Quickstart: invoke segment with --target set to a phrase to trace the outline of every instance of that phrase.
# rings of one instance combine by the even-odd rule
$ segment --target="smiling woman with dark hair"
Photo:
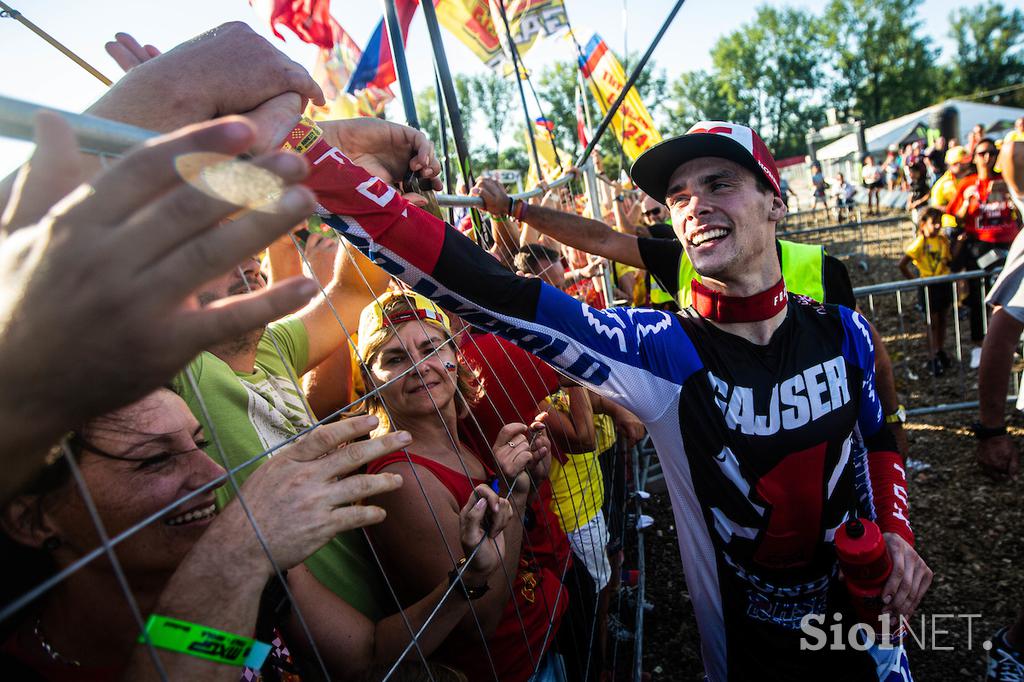
[[[325,426],[281,449],[251,476],[241,489],[248,510],[236,500],[218,512],[213,491],[223,483],[225,471],[204,453],[205,434],[180,397],[162,388],[135,403],[94,420],[72,434],[68,443],[107,535],[113,538],[152,516],[157,517],[115,545],[116,556],[143,619],[151,614],[181,620],[273,645],[261,672],[267,680],[298,674],[303,667],[283,642],[299,643],[304,638],[246,513],[251,514],[279,568],[286,570],[297,565],[339,532],[380,522],[386,514],[379,507],[360,504],[358,500],[399,488],[402,478],[392,474],[352,474],[368,462],[408,441],[402,432],[353,443],[379,424],[374,417],[356,417]],[[17,679],[75,680],[159,679],[145,648],[135,644],[140,630],[111,564],[103,556],[85,564],[12,619],[1,637],[5,672],[18,671]],[[78,562],[101,543],[89,507],[63,454],[2,510],[4,558],[9,578],[3,582],[4,605],[51,575]],[[404,622],[398,615],[375,624],[332,594],[321,599],[344,625],[350,641],[333,652],[346,657],[344,665],[325,655],[332,678],[355,677],[373,664],[392,663],[409,641]],[[461,532],[456,541],[471,549],[485,537],[484,524],[498,534],[511,514],[490,490],[489,505],[466,506],[459,513]],[[171,679],[237,680],[240,669],[161,649],[160,657]],[[501,559],[486,546],[466,570],[467,580],[485,580]],[[435,608],[448,585],[446,581],[408,617],[414,626]],[[458,619],[467,608],[461,600],[448,599],[438,612],[439,621]]]

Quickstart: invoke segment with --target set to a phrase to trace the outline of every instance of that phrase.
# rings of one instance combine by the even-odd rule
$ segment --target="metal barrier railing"
[[[961,282],[970,290],[972,282],[977,282],[976,289],[981,311],[971,313],[979,316],[982,335],[987,332],[988,312],[984,303],[991,280],[1000,272],[1001,267],[990,270],[976,270],[933,277],[882,283],[854,288],[854,293],[861,303],[866,298],[869,318],[886,340],[898,386],[902,383],[903,402],[908,406],[907,414],[918,415],[972,409],[978,407],[978,401],[970,396],[973,387],[969,384],[964,349],[964,333],[961,320]],[[949,285],[952,302],[950,320],[953,330],[952,341],[956,363],[953,383],[947,378],[931,376],[927,382],[922,382],[918,371],[923,363],[914,360],[928,357],[928,332],[933,316],[931,287]],[[917,304],[906,305],[903,296],[908,291],[919,291]],[[1014,400],[1019,392],[1020,376],[1013,372],[1013,391],[1007,400]],[[891,302],[879,298],[893,295]],[[895,334],[886,333],[893,328],[894,322]]]

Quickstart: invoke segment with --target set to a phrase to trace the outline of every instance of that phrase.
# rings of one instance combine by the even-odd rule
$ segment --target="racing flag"
[[[250,4],[261,14],[268,18],[271,30],[278,39],[285,40],[276,27],[281,25],[291,30],[302,40],[325,49],[331,49],[336,41],[336,28],[340,28],[330,15],[330,0],[250,0]]]
[[[495,69],[511,67],[510,49],[505,43],[505,28],[497,3],[501,0],[434,0],[439,22],[462,42],[488,66]],[[562,0],[503,0],[510,31],[520,55],[525,54],[535,43],[538,38],[556,35],[568,27],[568,21]]]
[[[595,33],[588,42],[579,60],[579,66],[604,114],[619,95],[625,85],[626,75],[620,63],[602,39]],[[613,117],[611,125],[626,155],[633,161],[642,153],[662,139],[636,89],[632,87]]]

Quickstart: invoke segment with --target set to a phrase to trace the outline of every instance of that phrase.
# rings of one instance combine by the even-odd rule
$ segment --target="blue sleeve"
[[[860,369],[862,374],[862,387],[858,418],[858,424],[863,437],[868,438],[878,433],[884,423],[882,406],[877,394],[875,376],[875,354],[869,324],[859,313],[842,306],[837,306],[840,314],[844,330],[843,354],[848,364]]]

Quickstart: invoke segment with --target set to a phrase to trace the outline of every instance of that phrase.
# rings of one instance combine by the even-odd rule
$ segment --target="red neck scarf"
[[[763,292],[746,297],[730,296],[710,289],[694,279],[691,284],[693,306],[700,315],[715,322],[726,323],[757,322],[770,319],[784,309],[787,304],[788,294],[782,278],[776,284]]]

